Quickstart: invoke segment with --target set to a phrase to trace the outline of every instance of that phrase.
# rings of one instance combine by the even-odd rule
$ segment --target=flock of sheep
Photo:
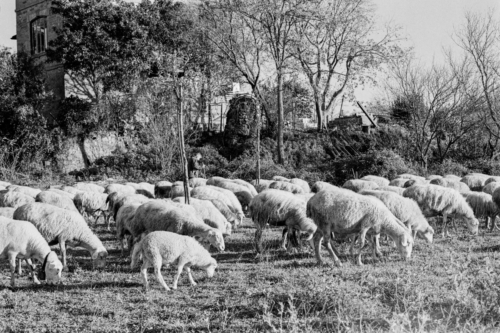
[[[160,273],[162,265],[176,264],[178,269],[172,285],[176,289],[181,272],[186,271],[191,285],[197,285],[191,274],[191,266],[204,269],[209,277],[213,275],[218,264],[208,251],[212,247],[219,251],[225,251],[224,240],[240,225],[247,214],[251,217],[256,227],[255,242],[257,253],[262,253],[262,234],[267,226],[284,226],[282,248],[302,247],[302,241],[307,241],[315,251],[317,262],[322,264],[321,247],[325,247],[337,265],[342,266],[333,240],[349,240],[351,244],[350,253],[357,258],[357,264],[362,265],[361,254],[366,245],[371,245],[373,256],[382,256],[379,239],[382,233],[390,238],[404,260],[411,256],[414,240],[418,236],[431,243],[435,234],[427,219],[441,221],[442,236],[449,235],[448,222],[464,221],[471,234],[478,234],[479,218],[486,218],[486,227],[493,231],[500,204],[500,178],[481,174],[471,174],[461,177],[452,175],[423,177],[403,173],[391,181],[378,176],[368,176],[347,181],[341,188],[325,182],[315,182],[311,188],[306,181],[297,178],[291,179],[277,176],[270,180],[261,180],[250,183],[242,180],[213,177],[209,179],[195,178],[189,180],[189,205],[185,201],[183,182],[134,183],[99,185],[91,183],[77,183],[73,186],[52,186],[46,191],[0,181],[0,258],[9,259],[11,271],[11,287],[15,286],[16,264],[21,275],[21,260],[26,260],[34,283],[44,280],[52,284],[60,281],[62,272],[67,266],[66,247],[80,247],[89,251],[94,267],[105,267],[108,253],[101,241],[92,230],[91,226],[96,224],[101,216],[109,230],[111,217],[115,223],[116,235],[124,255],[124,242],[128,243],[132,269],[142,260],[141,275],[146,289],[148,288],[147,269],[153,267],[157,279],[165,289],[170,290]],[[62,262],[49,246],[59,244]],[[37,273],[31,259],[36,259],[42,264]],[[353,253],[357,242],[360,250]]]

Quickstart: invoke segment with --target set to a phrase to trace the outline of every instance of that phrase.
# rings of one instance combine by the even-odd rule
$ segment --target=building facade
[[[64,70],[62,64],[54,63],[46,63],[46,59],[45,52],[50,41],[57,37],[54,28],[62,25],[62,18],[51,13],[51,0],[16,0],[16,7],[17,25],[16,30],[17,48],[18,52],[24,52],[34,57],[39,61],[45,63],[46,84],[47,89],[52,92],[56,100],[62,100],[65,96]]]

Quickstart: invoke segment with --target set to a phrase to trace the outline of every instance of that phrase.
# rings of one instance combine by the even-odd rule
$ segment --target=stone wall
[[[99,158],[111,155],[118,152],[125,152],[126,150],[123,138],[119,137],[113,132],[108,133],[91,135],[83,141],[83,146],[78,138],[74,137],[67,140],[63,145],[63,147],[56,159],[57,164],[61,171],[67,173],[74,170],[79,170],[88,167],[85,161],[87,157],[90,164]]]

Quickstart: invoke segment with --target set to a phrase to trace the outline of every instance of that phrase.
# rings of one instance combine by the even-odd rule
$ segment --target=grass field
[[[280,230],[274,229],[265,231],[266,253],[259,262],[255,261],[252,241],[254,232],[251,221],[246,220],[244,226],[226,240],[226,252],[213,254],[219,264],[215,277],[209,280],[202,271],[193,271],[198,287],[191,287],[186,276],[182,274],[178,291],[164,292],[150,273],[151,290],[144,293],[138,270],[129,271],[129,257],[121,257],[118,243],[113,234],[100,227],[96,231],[110,253],[107,268],[93,271],[88,253],[78,250],[69,250],[69,272],[64,273],[64,284],[55,286],[33,285],[25,272],[18,280],[18,288],[14,291],[9,288],[10,275],[7,262],[2,262],[0,279],[0,331],[5,332],[252,332],[258,331],[279,332],[333,332],[337,331],[372,332],[495,332],[500,331],[500,268],[499,263],[500,233],[487,233],[474,237],[468,236],[465,229],[447,239],[437,238],[432,246],[417,239],[411,260],[403,263],[394,249],[383,245],[385,261],[372,261],[370,250],[363,256],[365,267],[356,266],[348,256],[339,257],[345,265],[341,269],[334,267],[331,260],[324,251],[326,265],[318,267],[312,253],[287,253],[279,249]],[[172,285],[174,271],[170,268],[163,271],[167,284]],[[348,253],[346,243],[338,247],[341,253]]]

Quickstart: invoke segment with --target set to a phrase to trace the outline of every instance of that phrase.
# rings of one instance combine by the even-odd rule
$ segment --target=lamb
[[[302,199],[288,192],[270,189],[259,194],[253,198],[249,208],[252,219],[257,229],[255,235],[256,249],[258,253],[262,253],[262,234],[263,230],[267,224],[280,226],[284,226],[290,230],[297,230],[303,233],[306,240],[311,240],[317,228],[311,219],[307,218],[305,212],[306,202]],[[283,236],[282,246],[285,247],[286,234]]]
[[[217,264],[216,260],[210,256],[209,252],[200,245],[197,241],[192,238],[165,231],[155,231],[144,237],[134,248],[131,265],[132,270],[136,266],[140,257],[142,256],[143,262],[141,269],[141,273],[144,283],[144,288],[148,290],[147,269],[152,266],[158,281],[166,291],[170,290],[166,284],[161,273],[161,268],[162,264],[170,265],[177,262],[177,273],[174,278],[173,289],[177,289],[178,281],[183,269],[187,272],[191,286],[197,286],[191,274],[191,266],[199,267],[205,270],[209,278],[213,277]]]
[[[170,198],[170,192],[173,184],[171,182],[167,181],[160,181],[155,184],[154,190],[154,194],[155,198]]]
[[[14,212],[16,208],[10,207],[0,207],[0,217],[4,217],[8,218],[13,219]]]
[[[471,192],[467,193],[462,194],[469,205],[472,209],[476,218],[487,218],[486,226],[492,230],[496,226],[495,221],[496,217],[499,213],[499,208],[493,200],[492,195],[482,192]]]
[[[218,209],[214,205],[211,201],[207,200],[203,200],[194,198],[190,198],[189,204],[194,208],[196,212],[203,220],[206,224],[216,229],[220,230],[224,237],[231,234],[231,225]],[[172,200],[175,202],[185,204],[185,199],[179,197]]]
[[[338,189],[338,187],[329,183],[321,181],[316,181],[318,182],[314,183],[312,188],[311,191],[315,193],[319,192],[323,190],[329,190],[327,189],[334,190]]]
[[[415,185],[406,189],[402,196],[412,199],[417,202],[423,212],[429,214],[434,215],[438,214],[443,216],[443,224],[442,235],[448,234],[447,229],[447,217],[449,216],[464,219],[471,234],[477,234],[479,222],[475,217],[471,208],[460,194],[460,193],[455,190],[435,185],[430,184],[428,185]]]
[[[357,263],[362,266],[361,253],[365,245],[365,236],[369,231],[377,240],[381,232],[388,234],[395,242],[402,258],[406,260],[411,256],[413,241],[410,230],[403,225],[380,200],[369,196],[365,196],[343,189],[339,189],[335,191],[319,191],[307,204],[307,215],[319,226],[314,238],[314,245],[318,264],[323,264],[320,252],[320,245],[323,238],[328,251],[333,258],[337,266],[341,266],[340,261],[336,255],[330,241],[331,233],[339,237],[355,234],[359,234],[360,244],[360,249],[357,256]],[[377,242],[373,242],[374,256],[379,253],[376,246]]]
[[[4,217],[0,217],[0,258],[8,259],[10,264],[11,272],[11,287],[15,289],[15,276],[16,258],[23,258],[28,261],[31,271],[34,283],[39,284],[38,279],[34,272],[34,267],[31,263],[31,258],[38,260],[42,265],[39,275],[40,280],[46,280],[50,283],[58,283],[61,279],[61,274],[63,267],[55,252],[51,251],[50,246],[33,224],[27,221],[16,221],[12,219]]]
[[[41,190],[28,187],[24,186],[16,186],[16,187],[12,189],[8,188],[13,192],[16,192],[24,194],[29,196],[33,198],[37,198],[36,197],[41,191]]]
[[[241,205],[236,197],[232,192],[218,187],[212,186],[203,186],[195,188],[192,192],[192,196],[199,199],[217,199],[221,201],[228,206],[232,213],[236,215],[235,226],[242,224],[243,219],[245,216]]]
[[[33,197],[23,194],[19,192],[14,192],[7,190],[0,192],[0,207],[9,207],[16,208],[29,203],[35,202],[35,199]]]
[[[428,243],[432,243],[434,231],[425,218],[416,202],[410,199],[402,197],[402,196],[393,192],[387,192],[375,190],[363,190],[359,194],[372,196],[383,202],[395,217],[408,227],[411,232],[414,239],[416,238],[417,234],[425,239]]]
[[[113,184],[110,184],[105,187],[104,193],[109,194],[116,192],[124,194],[124,195],[129,194],[134,194],[136,193],[136,189],[133,187],[129,185],[115,184],[117,183]]]
[[[76,183],[74,186],[76,189],[87,192],[92,192],[103,193],[105,192],[105,188],[96,184],[88,183]]]
[[[62,255],[63,265],[67,269],[66,250],[66,245],[73,247],[82,247],[90,252],[94,264],[98,267],[104,267],[108,253],[99,239],[90,229],[82,216],[78,213],[67,210],[43,203],[30,203],[17,208],[14,214],[14,219],[17,220],[29,221],[35,226],[47,242],[51,245],[59,244]]]
[[[298,185],[285,181],[275,181],[269,185],[269,189],[275,189],[290,192],[294,194],[300,193],[304,193],[304,191],[302,187]]]
[[[482,192],[484,192],[488,194],[493,195],[493,193],[496,189],[500,187],[500,182],[491,182],[489,183],[483,187]]]
[[[203,178],[192,178],[190,179],[189,180],[189,186],[193,188],[200,186],[206,186],[207,184],[207,180]]]
[[[393,179],[389,184],[389,186],[392,186],[399,187],[403,188],[405,183],[409,180],[405,178],[395,178],[397,179]]]
[[[109,229],[109,214],[107,214],[108,207],[107,200],[108,195],[103,193],[91,192],[83,192],[75,195],[74,203],[79,212],[83,215],[85,213],[90,216],[95,216],[95,220],[94,224],[97,224],[99,217],[99,213],[102,214]]]
[[[500,177],[498,176],[492,176],[487,179],[486,178],[485,185],[486,185],[493,182],[499,182],[500,184]]]
[[[49,188],[47,191],[56,193],[60,195],[65,196],[72,200],[74,200],[74,194],[58,189],[53,188]]]
[[[188,236],[199,237],[206,240],[220,251],[224,251],[224,241],[222,233],[218,230],[207,225],[203,221],[198,215],[193,213],[174,204],[163,200],[152,200],[142,205],[138,208],[132,221],[133,226],[130,231],[135,239],[141,234],[145,232],[158,231],[169,231]]]
[[[361,180],[371,181],[375,183],[380,187],[385,186],[389,186],[390,181],[387,179],[383,177],[371,175],[369,175],[362,177]]]
[[[61,195],[51,191],[42,191],[35,197],[35,202],[40,202],[50,204],[60,208],[66,209],[71,211],[78,212],[77,208],[75,206],[74,202],[69,197]]]
[[[460,181],[466,184],[470,189],[470,190],[480,192],[484,186],[487,178],[481,175],[465,175]]]
[[[389,185],[389,186],[380,187],[376,190],[383,191],[387,191],[396,193],[402,196],[402,195],[405,190],[405,188],[398,187]]]
[[[379,187],[375,182],[357,179],[351,179],[353,180],[349,180],[344,183],[343,188],[351,190],[355,192],[359,192],[361,190],[365,190],[363,189],[370,190],[376,189]]]
[[[128,250],[131,251],[133,238],[130,231],[132,227],[132,221],[138,208],[143,204],[141,203],[129,203],[124,205],[119,209],[115,219],[116,225],[116,234],[117,238],[120,242],[121,246],[121,251],[122,257],[124,254],[124,246],[123,242],[126,234],[130,235],[128,242]]]

